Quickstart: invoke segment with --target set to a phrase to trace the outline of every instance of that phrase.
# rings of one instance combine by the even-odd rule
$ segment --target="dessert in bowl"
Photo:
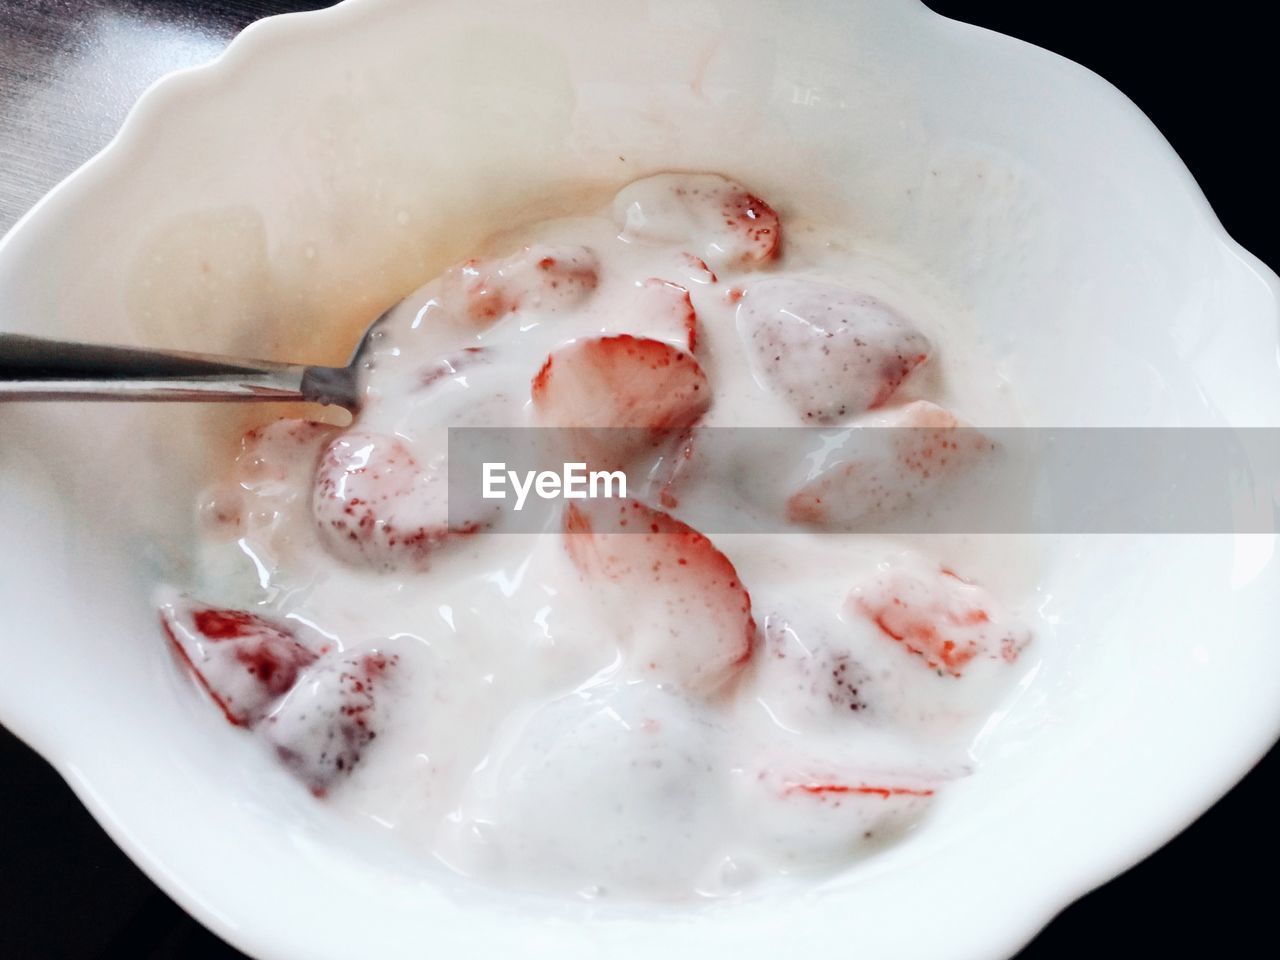
[[[903,308],[945,356],[971,348],[1011,389],[1020,422],[1036,425],[1269,425],[1275,399],[1275,278],[1226,239],[1181,166],[1133,107],[1087,72],[1025,46],[938,19],[912,3],[814,4],[786,17],[765,4],[585,9],[569,4],[496,4],[481,24],[462,7],[365,2],[254,27],[213,67],[168,80],[146,96],[114,146],[33,212],[0,250],[4,315],[13,330],[321,361],[338,357],[373,316],[502,231],[601,208],[626,183],[663,170],[718,171],[750,187],[787,221],[846,231],[855,255],[911,270],[913,289],[949,306],[971,336],[949,339]],[[333,813],[252,737],[220,721],[159,638],[151,599],[160,583],[193,584],[198,493],[226,470],[245,431],[277,417],[214,410],[9,408],[4,430],[6,673],[0,683],[3,720],[55,762],[125,848],[188,909],[252,954],[314,956],[552,948],[568,954],[736,949],[748,955],[840,943],[875,954],[951,956],[1009,952],[1068,899],[1145,853],[1226,788],[1275,736],[1274,566],[1268,537],[1063,538],[1029,548],[1033,561],[960,572],[978,581],[1034,571],[1011,587],[1034,617],[1034,675],[982,740],[979,770],[940,791],[926,818],[887,847],[812,881],[756,885],[712,905],[586,902],[468,881]],[[992,411],[958,411],[983,426]],[[1192,717],[1179,703],[1215,703]],[[344,905],[317,916],[316,901]]]
[[[607,213],[542,222],[447,270],[380,319],[362,361],[363,402],[349,427],[290,417],[249,430],[233,466],[205,493],[192,581],[161,599],[162,624],[180,660],[230,724],[254,734],[319,802],[473,878],[613,900],[639,896],[668,901],[741,894],[768,879],[845,866],[919,826],[944,787],[975,772],[974,741],[1034,673],[1033,626],[992,592],[993,583],[1034,589],[1036,564],[1015,538],[877,537],[866,526],[875,516],[943,504],[950,478],[979,470],[997,453],[991,440],[960,428],[957,413],[993,423],[1009,417],[1010,386],[966,347],[962,317],[923,300],[909,268],[874,256],[842,232],[786,218],[741,185],[714,174],[662,173],[625,185]],[[584,472],[582,496],[553,497],[550,516],[526,517],[532,483],[510,469],[518,448]],[[484,461],[517,488],[514,499],[489,490],[458,464],[469,428],[518,440]],[[708,501],[742,526],[702,533]],[[884,426],[896,432],[887,451],[862,441]]]

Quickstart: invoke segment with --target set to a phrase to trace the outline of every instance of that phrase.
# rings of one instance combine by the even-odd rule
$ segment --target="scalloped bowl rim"
[[[28,228],[52,207],[72,203],[97,191],[126,163],[131,152],[143,148],[148,129],[188,98],[226,80],[247,59],[269,56],[273,45],[295,42],[309,32],[334,32],[375,6],[380,0],[346,0],[330,8],[271,16],[248,25],[212,62],[166,74],[144,92],[110,142],[27,211],[0,240],[0,259],[27,235]],[[1054,868],[1024,875],[1005,891],[1022,910],[1009,911],[966,946],[983,949],[983,955],[1015,953],[1068,904],[1148,856],[1193,821],[1243,777],[1280,736],[1280,722],[1271,729],[1243,730],[1235,746],[1239,762],[1232,764],[1230,773],[1204,785],[1200,795],[1187,795],[1175,811],[1168,807],[1160,822],[1134,827],[1128,848],[1094,852],[1091,862],[1057,863]],[[201,896],[199,876],[183,876],[168,869],[153,852],[134,840],[125,821],[117,817],[108,798],[98,793],[77,767],[75,756],[63,752],[67,744],[33,720],[11,716],[6,704],[0,704],[0,717],[6,726],[44,755],[115,842],[162,889],[202,923],[242,950],[275,956],[280,942],[239,924]],[[893,0],[916,19],[912,28],[948,30],[988,44],[1012,44],[1046,61],[1067,64],[1092,78],[1098,95],[1122,100],[1135,122],[1151,126],[1147,117],[1110,83],[1085,68],[1032,44],[935,14],[917,0]],[[1164,138],[1151,128],[1167,161],[1175,166],[1216,233],[1218,242],[1268,286],[1280,315],[1280,278],[1227,234],[1189,171]]]

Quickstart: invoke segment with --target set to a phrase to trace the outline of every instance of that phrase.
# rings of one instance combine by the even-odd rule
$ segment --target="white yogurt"
[[[920,820],[950,780],[973,773],[972,741],[1033,664],[1036,643],[1018,612],[1035,580],[1025,560],[974,538],[824,534],[787,520],[779,449],[736,447],[734,473],[692,470],[650,507],[690,521],[755,513],[785,525],[776,531],[700,537],[665,519],[654,535],[506,531],[492,503],[467,504],[468,526],[449,531],[442,477],[448,426],[535,426],[585,403],[591,416],[690,414],[702,426],[801,427],[806,403],[819,405],[823,424],[884,422],[912,401],[927,400],[978,426],[1016,423],[1008,389],[973,345],[972,321],[905,263],[859,245],[853,233],[784,221],[736,185],[713,176],[671,176],[640,181],[623,190],[611,213],[543,222],[421,288],[389,316],[371,357],[366,405],[349,431],[285,421],[254,434],[228,480],[211,489],[193,596],[208,605],[252,611],[264,620],[201,636],[200,606],[166,598],[169,632],[216,697],[221,677],[282,644],[281,629],[305,648],[292,690],[259,695],[247,724],[335,811],[394,829],[406,845],[480,879],[582,895],[665,899],[731,893],[756,879],[847,864]],[[615,383],[615,342],[595,354],[572,352],[585,341],[623,334],[662,342],[643,356],[679,356],[657,396],[644,395],[646,381]],[[840,376],[883,369],[890,385],[834,381],[827,341],[838,343]],[[804,347],[788,352],[788,279],[796,283]],[[812,303],[854,312],[846,327],[825,328]],[[700,367],[710,398],[680,393]]]

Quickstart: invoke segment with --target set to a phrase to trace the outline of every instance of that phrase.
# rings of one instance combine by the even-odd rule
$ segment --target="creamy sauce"
[[[712,535],[713,545],[667,520],[657,534],[563,533],[560,513],[543,533],[510,533],[492,503],[468,506],[476,531],[448,529],[444,474],[447,426],[545,426],[579,403],[597,410],[638,387],[614,384],[614,347],[602,353],[607,397],[579,378],[569,346],[620,334],[657,340],[679,355],[654,406],[716,428],[909,423],[1003,425],[1017,421],[1007,387],[977,349],[973,321],[908,265],[838,229],[777,220],[766,206],[720,178],[679,176],[637,182],[604,214],[549,221],[513,235],[408,297],[384,323],[369,361],[366,405],[349,431],[288,420],[251,434],[231,476],[208,493],[196,584],[163,600],[168,632],[230,720],[261,735],[326,805],[393,830],[408,846],[479,879],[583,895],[672,899],[732,893],[767,877],[843,866],[915,826],[951,781],[974,773],[973,741],[1032,667],[1037,653],[1027,610],[1035,567],[997,544],[963,537],[899,537],[814,531],[813,490],[803,495],[805,438],[793,452],[746,442],[731,446],[732,471],[694,470],[670,491],[645,489],[649,506],[698,527],[700,517],[772,517],[770,531]],[[828,364],[830,341],[876,369],[879,380]],[[912,469],[893,460],[873,470],[879,488],[914,483]],[[852,331],[809,328],[818,311],[851,317]],[[210,620],[202,605],[250,612],[243,621]],[[710,398],[680,394],[700,367]],[[681,567],[658,567],[677,541]],[[825,377],[864,378],[846,390]]]

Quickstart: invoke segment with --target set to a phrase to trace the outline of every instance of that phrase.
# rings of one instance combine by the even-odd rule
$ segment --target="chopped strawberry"
[[[994,449],[994,443],[946,410],[926,401],[917,401],[889,413],[872,426],[851,428],[845,443],[828,451],[824,465],[787,500],[787,517],[794,522],[845,529],[873,515],[883,515],[926,500],[940,484],[966,470]],[[879,434],[867,431],[884,430]]]
[[[917,670],[916,663],[899,664],[900,650],[886,647],[877,631],[860,617],[852,624],[839,617],[839,604],[802,593],[764,617],[763,642],[752,676],[753,694],[775,722],[817,742],[830,735],[837,735],[842,742],[857,744],[876,731],[893,731],[894,735],[917,731],[945,712],[945,722],[956,728],[967,719],[939,697],[938,686],[947,686],[937,677]],[[976,701],[971,683],[958,693]]]
[[[741,807],[757,841],[786,859],[815,863],[844,860],[859,846],[906,829],[928,810],[941,780],[915,775],[889,773],[839,766],[836,770],[810,759],[798,759],[788,755],[762,756],[754,776],[745,776],[739,784],[743,793]]]
[[[442,381],[455,377],[468,368],[488,361],[488,350],[483,347],[468,347],[439,358],[423,370],[419,377],[419,386],[425,389]]]
[[[693,353],[697,344],[697,315],[686,287],[657,277],[641,282],[632,308],[635,326],[630,328],[656,332],[660,330],[663,341],[673,341]]]
[[[681,262],[685,276],[692,282],[702,284],[717,284],[717,276],[703,258],[687,253],[681,253]]]
[[[707,379],[699,364],[689,354],[661,341],[625,335],[579,340],[550,355],[532,383],[532,397],[544,423],[560,426],[633,427],[660,430],[686,428],[695,424],[710,406],[711,396]]]
[[[815,281],[780,278],[763,280],[748,287],[737,309],[738,325],[763,380],[795,409],[807,423],[832,424],[885,404],[915,369],[927,360],[932,349],[927,338],[889,306],[874,297],[839,286]]]
[[[476,324],[487,325],[519,310],[557,311],[575,306],[584,300],[598,285],[599,263],[594,252],[583,247],[536,244],[503,259],[471,259],[451,268],[441,280],[440,303],[450,315],[465,318]]]
[[[781,228],[778,215],[769,205],[736,182],[711,174],[661,174],[634,182],[621,190],[614,200],[614,216],[621,228],[621,237],[628,242],[687,244],[694,256],[712,267],[748,268],[773,261],[779,256],[781,247]]]
[[[570,558],[593,589],[628,609],[629,614],[618,618],[628,661],[643,675],[676,682],[693,691],[708,692],[721,687],[749,659],[756,631],[749,595],[728,558],[706,537],[671,516],[633,501],[595,501],[588,509],[570,505],[565,514],[565,545]]]
[[[1030,630],[981,588],[959,579],[924,556],[904,551],[859,583],[842,604],[794,585],[790,598],[768,612],[764,622],[764,642],[751,671],[753,695],[773,721],[819,744],[832,736],[853,748],[879,735],[911,738],[937,762],[954,769],[989,712],[1025,672],[1010,666],[1030,638]],[[796,783],[853,783],[848,776],[810,776],[815,768],[804,767]],[[818,757],[839,772],[859,762],[857,748],[849,756],[825,755]],[[893,780],[862,778],[863,786],[894,785]]]
[[[268,446],[285,450],[308,446],[316,439],[336,429],[332,424],[306,419],[278,419],[248,430],[241,440],[243,450],[253,449],[258,450]]]
[[[178,654],[233,726],[254,726],[267,712],[272,704],[289,691],[300,673],[328,649],[328,644],[300,625],[243,611],[212,607],[181,598],[160,605],[161,624]]]
[[[708,381],[697,361],[689,353],[659,340],[622,335],[575,341],[550,355],[532,382],[533,405],[541,425],[574,428],[572,438],[577,454],[596,464],[622,466],[643,449],[651,449],[692,427],[710,407],[712,398]]]
[[[333,555],[346,562],[379,570],[425,569],[432,554],[445,543],[483,528],[488,519],[480,515],[451,523],[448,506],[447,469],[443,454],[424,467],[399,438],[383,435],[347,432],[334,439],[323,452],[316,470],[312,502],[315,521],[322,540]]]
[[[759,678],[762,693],[769,700],[771,710],[784,714],[794,705],[798,705],[803,713],[837,721],[877,713],[881,704],[877,703],[878,678],[855,654],[847,639],[841,635],[834,617],[828,622],[815,617],[811,610],[798,622],[776,613],[765,617],[764,640],[765,675]]]
[[[317,796],[322,796],[333,781],[352,770],[380,727],[381,717],[375,696],[389,671],[398,665],[398,657],[374,651],[355,655],[337,653],[329,640],[302,624],[238,610],[213,607],[180,598],[160,605],[161,622],[177,653],[233,725],[254,729],[272,743],[287,766],[303,779]]]
[[[985,589],[959,578],[948,568],[909,568],[902,563],[887,566],[874,580],[851,591],[845,606],[850,615],[869,619],[883,636],[896,643],[940,675],[960,678],[975,660],[993,660],[1013,663],[1031,638],[1030,630],[1001,611],[993,598]]]
[[[295,686],[258,727],[286,765],[317,796],[324,796],[337,780],[350,774],[383,727],[385,710],[378,696],[399,659],[395,656],[374,651],[323,659],[299,677]]]
[[[294,542],[292,534],[308,522],[306,498],[299,497],[299,491],[306,488],[321,448],[340,428],[323,422],[295,419],[280,419],[250,430],[241,438],[241,451],[225,480],[206,490],[199,514],[203,532],[222,542],[248,537],[279,560],[289,557],[300,545]],[[305,537],[307,550],[312,546],[310,537]]]
[[[236,476],[238,480],[256,487],[266,482],[282,481],[291,475],[300,461],[313,459],[323,441],[339,430],[334,425],[312,420],[292,419],[279,419],[250,430],[243,437],[241,443],[242,451],[237,460]]]
[[[787,783],[783,791],[788,794],[801,793],[817,797],[866,796],[878,797],[887,800],[893,797],[929,797],[934,795],[935,789],[919,787],[863,783],[858,781],[852,782],[828,782],[807,781]]]

